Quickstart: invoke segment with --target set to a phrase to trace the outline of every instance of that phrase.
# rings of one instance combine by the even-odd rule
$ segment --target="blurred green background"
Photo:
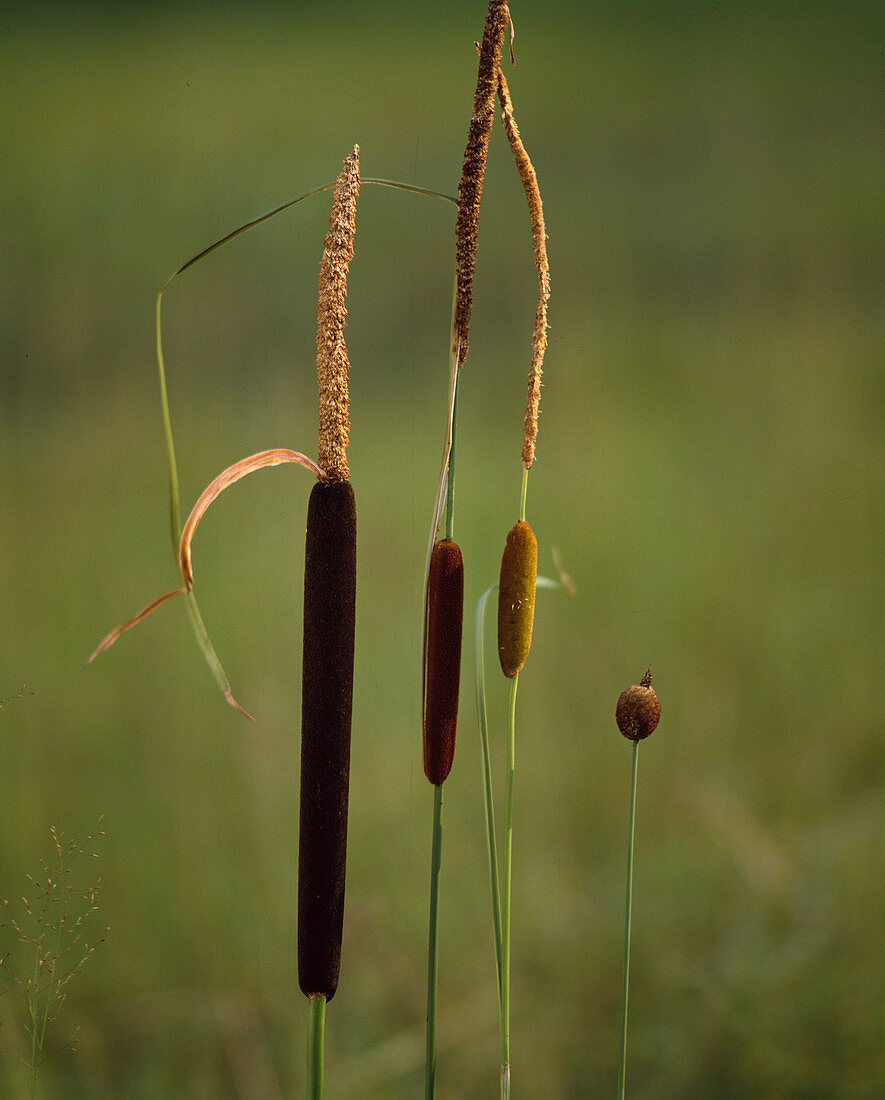
[[[513,931],[513,1082],[518,1097],[596,1097],[616,1091],[629,750],[612,721],[617,694],[652,664],[664,717],[640,758],[628,1093],[633,1097],[880,1097],[885,1091],[883,1028],[883,524],[884,14],[874,3],[514,3],[517,67],[508,73],[518,120],[544,193],[553,289],[540,435],[527,506],[548,576],[556,547],[578,593],[542,592],[519,700]],[[303,535],[309,478],[294,467],[262,472],[228,492],[204,520],[193,550],[202,613],[252,726],[224,705],[191,636],[184,607],[170,604],[85,671],[81,664],[104,633],[175,582],[152,330],[155,293],[176,266],[244,220],[334,177],[354,142],[361,144],[362,172],[456,193],[485,11],[479,0],[425,6],[379,3],[7,7],[2,15],[0,309],[0,607],[0,894],[15,904],[52,850],[51,825],[84,842],[103,816],[98,862],[77,865],[76,882],[103,879],[89,938],[110,932],[77,979],[49,1036],[40,1086],[45,1097],[284,1097],[302,1092],[307,1008],[297,986],[295,916]],[[347,916],[341,982],[327,1017],[327,1094],[332,1097],[421,1096],[431,792],[420,762],[417,673],[423,560],[443,434],[455,217],[445,203],[364,187],[348,301],[353,425],[350,463],[360,511],[359,595]],[[465,655],[458,757],[447,787],[441,946],[440,1098],[495,1096],[498,1027],[469,623],[477,596],[495,581],[505,533],[517,516],[524,389],[536,288],[523,194],[500,127],[495,128],[484,196],[470,355],[464,374],[455,531],[467,559]],[[315,290],[329,197],[324,194],[240,239],[178,279],[166,297],[166,347],[184,507],[230,461],[274,445],[316,453]],[[15,986],[0,996],[0,1095],[22,1095],[25,999]],[[505,688],[489,659],[495,745],[503,748]]]

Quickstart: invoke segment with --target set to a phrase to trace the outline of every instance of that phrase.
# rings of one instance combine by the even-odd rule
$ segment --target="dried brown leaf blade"
[[[189,590],[185,587],[179,587],[164,594],[143,608],[127,621],[108,633],[88,658],[86,664],[88,665],[115,643],[121,635],[139,623],[174,596],[184,594]]]
[[[319,478],[324,477],[324,471],[313,460],[298,452],[282,448],[276,448],[257,453],[240,460],[224,470],[204,489],[194,506],[182,530],[179,548],[179,568],[188,591],[193,587],[193,572],[191,556],[191,544],[198,525],[211,503],[227,488],[245,476],[259,469],[289,463],[299,464]]]
[[[194,506],[182,530],[178,552],[179,566],[184,584],[162,595],[108,634],[88,658],[87,665],[115,643],[121,635],[139,623],[174,596],[183,595],[187,598],[188,609],[198,642],[218,684],[229,704],[248,718],[253,718],[234,698],[227,678],[212,645],[192,593],[194,579],[191,550],[192,541],[199,523],[213,501],[226,489],[248,474],[262,468],[289,463],[301,465],[319,478],[324,476],[324,471],[312,459],[298,452],[283,448],[275,448],[254,454],[235,463],[220,473],[203,491]]]

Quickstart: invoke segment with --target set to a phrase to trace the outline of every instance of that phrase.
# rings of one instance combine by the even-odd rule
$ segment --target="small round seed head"
[[[632,685],[620,694],[616,709],[616,722],[621,733],[629,740],[638,741],[648,737],[657,727],[661,712],[661,704],[651,685],[651,672],[649,668],[638,685]]]

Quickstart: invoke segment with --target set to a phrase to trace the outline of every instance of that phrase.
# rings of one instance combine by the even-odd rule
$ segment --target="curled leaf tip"
[[[185,587],[179,587],[164,594],[142,609],[124,623],[108,633],[89,657],[85,664],[89,665],[101,654],[111,647],[122,634],[136,625],[174,596],[186,594],[189,589]]]
[[[245,710],[237,701],[234,697],[230,689],[228,689],[224,696],[227,703],[250,721],[256,721],[255,717]]]

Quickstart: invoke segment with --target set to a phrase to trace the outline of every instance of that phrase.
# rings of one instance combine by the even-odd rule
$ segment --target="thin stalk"
[[[500,1023],[501,1033],[501,1100],[508,1100],[510,1093],[510,963],[512,868],[513,804],[515,765],[515,716],[518,679],[518,674],[511,679],[508,714],[508,746],[505,800],[505,825],[501,909],[501,953],[502,959]]]
[[[518,519],[525,522],[526,516],[526,503],[529,468],[524,467],[523,469],[520,496],[519,512]]]
[[[436,1043],[438,1008],[438,972],[439,950],[438,927],[439,892],[442,846],[442,830],[443,784],[434,785],[434,800],[430,890],[430,909],[428,943],[427,1015],[426,1038],[425,1083],[425,1100],[432,1100],[436,1093],[436,1075],[437,1053]]]
[[[421,685],[421,710],[423,723],[424,689],[423,677],[426,660],[427,639],[426,635],[428,604],[428,584],[431,559],[447,497],[450,454],[453,440],[455,404],[458,387],[458,364],[459,346],[454,336],[449,355],[449,382],[447,394],[447,412],[445,441],[425,559],[421,626],[422,634],[421,675],[419,681]],[[452,315],[454,325],[457,277],[453,289]]]
[[[326,999],[324,995],[315,995],[308,998],[309,1010],[307,1060],[307,1085],[306,1094],[307,1100],[322,1100],[324,1093],[324,1030]]]
[[[502,993],[502,958],[501,899],[494,811],[494,807],[484,675],[484,621],[485,609],[489,598],[498,586],[491,586],[480,598],[476,607],[474,628],[475,688],[478,723],[480,734],[485,800],[485,817],[486,821],[496,966],[500,1012]]]
[[[460,371],[455,380],[452,407],[451,443],[449,452],[446,500],[445,537],[449,539],[453,539],[454,503],[455,473],[459,387],[458,383],[460,376]]]
[[[32,1014],[31,1043],[30,1092],[31,1100],[36,1100],[37,1090],[38,1062],[40,1050],[37,1039],[37,1028],[36,1017]]]
[[[633,874],[636,800],[639,740],[633,740],[628,834],[627,869],[622,986],[622,1017],[618,1093],[618,1100],[623,1100],[625,1093],[629,974],[633,889]]]

